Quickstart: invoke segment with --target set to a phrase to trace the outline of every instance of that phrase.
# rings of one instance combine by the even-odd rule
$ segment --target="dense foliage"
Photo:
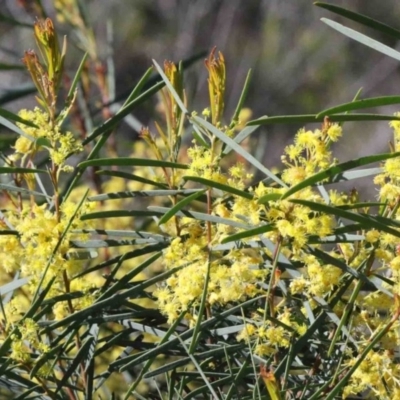
[[[85,50],[80,66],[72,78],[63,71],[68,42],[60,42],[52,19],[38,19],[33,28],[38,51],[26,50],[23,61],[35,87],[37,106],[15,114],[0,108],[0,122],[7,134],[2,142],[0,247],[1,251],[0,380],[2,398],[29,399],[192,399],[312,399],[357,398],[400,399],[400,372],[397,348],[400,344],[400,225],[400,115],[352,113],[360,109],[400,103],[400,96],[359,99],[360,93],[351,102],[311,115],[251,118],[251,112],[245,106],[251,75],[249,71],[232,117],[226,116],[226,63],[222,53],[213,48],[204,61],[208,76],[209,106],[195,112],[196,104],[188,104],[183,73],[199,56],[178,64],[166,60],[162,69],[156,60],[116,112],[110,101],[112,58],[107,59],[108,71],[98,55],[94,32],[77,1],[55,2],[58,19],[78,29],[78,45]],[[331,147],[346,131],[345,121],[370,121],[387,120],[394,134],[388,152],[345,161],[333,156]],[[290,122],[313,123],[317,127],[300,129],[282,156],[282,170],[273,172],[255,157],[257,143],[251,137],[259,125]],[[157,93],[158,99],[155,128],[142,127],[139,140],[133,141],[119,137],[117,126],[122,120],[132,118],[131,111]],[[324,22],[338,31],[399,61],[399,52],[327,18]],[[400,32],[367,17],[319,2],[318,6],[400,39]],[[367,201],[360,199],[357,190],[342,192],[339,183],[368,177],[376,187],[377,198]],[[94,89],[101,93],[102,122],[95,120],[91,98]]]

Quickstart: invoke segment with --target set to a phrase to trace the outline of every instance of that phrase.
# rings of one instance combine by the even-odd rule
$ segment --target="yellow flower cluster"
[[[18,122],[18,126],[30,137],[20,136],[15,143],[15,153],[13,156],[14,160],[19,158],[33,155],[37,152],[46,149],[48,150],[51,160],[65,172],[71,172],[73,168],[65,164],[66,160],[71,154],[81,152],[83,149],[82,144],[76,140],[71,132],[62,132],[58,125],[51,126],[49,115],[45,112],[36,107],[33,111],[29,110],[21,110],[18,115],[23,119],[31,122],[37,126],[37,129]],[[38,142],[38,139],[43,139],[43,142]],[[36,141],[31,141],[32,137]]]
[[[253,315],[254,324],[245,324],[244,328],[236,337],[237,340],[251,341],[255,339],[256,343],[254,350],[256,355],[268,357],[275,354],[280,348],[288,348],[290,344],[290,340],[293,335],[301,336],[306,330],[306,325],[297,322],[293,316],[290,309],[284,308],[278,316],[277,319],[278,323],[273,323],[268,320],[264,322],[261,320],[260,315]]]
[[[196,145],[188,149],[188,155],[191,161],[187,175],[199,177],[221,183],[226,183],[226,178],[221,172],[218,158],[213,154],[211,149],[205,148]]]
[[[50,350],[49,346],[42,342],[38,333],[39,329],[38,325],[32,318],[27,318],[17,325],[18,329],[18,333],[14,333],[12,336],[11,353],[10,357],[18,361],[25,363],[29,362],[31,359],[31,353],[32,351],[36,352],[40,354],[48,352]]]
[[[30,306],[22,298],[28,298],[36,292],[39,283],[43,278],[43,288],[52,278],[56,278],[47,296],[52,297],[65,293],[64,273],[70,278],[82,269],[82,262],[69,257],[70,243],[73,239],[85,240],[86,235],[72,233],[70,230],[87,228],[89,224],[80,221],[79,216],[91,208],[89,203],[83,205],[77,216],[72,219],[77,207],[75,203],[65,202],[60,209],[60,218],[58,219],[56,214],[48,209],[46,204],[40,206],[35,204],[31,209],[27,208],[21,212],[6,212],[5,216],[19,236],[5,235],[0,236],[0,251],[4,255],[1,266],[2,273],[6,276],[12,277],[15,273],[20,272],[21,276],[29,278],[29,294],[25,292],[20,300],[26,306]],[[15,320],[15,302],[20,301],[18,296],[6,306],[11,321]],[[92,288],[91,282],[80,283],[80,290],[85,292]],[[74,303],[79,306],[81,299]]]
[[[393,357],[386,351],[376,351],[372,350],[367,355],[350,379],[350,384],[346,386],[343,394],[343,398],[366,391],[370,391],[381,400],[400,400],[400,388],[399,384],[400,376],[400,366],[393,361]],[[350,358],[348,365],[351,366],[356,362],[357,358]]]
[[[291,185],[295,185],[319,171],[328,168],[332,163],[332,155],[328,148],[331,141],[336,141],[342,136],[342,130],[340,126],[336,124],[325,123],[323,129],[313,131],[302,129],[297,133],[294,144],[286,147],[284,156],[282,156],[282,161],[286,167],[282,175],[283,181]]]

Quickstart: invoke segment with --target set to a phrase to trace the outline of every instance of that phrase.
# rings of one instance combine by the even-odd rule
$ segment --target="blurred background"
[[[224,54],[227,66],[228,81],[226,119],[230,120],[247,73],[250,68],[254,71],[246,106],[252,110],[252,117],[314,113],[336,104],[350,101],[361,87],[363,97],[397,94],[400,82],[398,62],[343,36],[319,20],[323,17],[330,18],[370,36],[394,48],[400,48],[395,40],[317,7],[309,0],[134,0],[94,0],[81,2],[96,37],[97,55],[105,66],[111,41],[114,48],[115,87],[111,91],[111,98],[116,97],[132,88],[154,59],[161,63],[166,59],[177,61],[188,58],[202,50],[209,52],[215,45]],[[0,0],[0,63],[19,64],[24,51],[35,46],[31,29],[38,3],[34,1]],[[364,154],[388,151],[388,143],[391,138],[391,131],[386,122],[373,123],[346,123],[345,138],[336,146],[336,156],[342,161]],[[280,155],[299,127],[295,125],[276,125],[259,128],[257,132],[258,155],[268,167],[280,166]],[[378,1],[370,0],[338,0],[329,2],[367,15],[394,27],[399,27],[400,15],[400,2],[393,0]],[[0,72],[0,106],[15,112],[22,107],[33,106],[33,95],[5,103],[4,98],[29,84],[28,74],[23,70],[2,70]],[[201,112],[207,105],[208,100],[205,64],[200,60],[187,71],[186,76],[189,109]],[[76,33],[67,22],[59,19],[55,28],[68,37],[69,45],[66,63],[72,77],[84,53],[76,45]],[[151,123],[154,104],[144,106],[134,114],[137,123],[147,125]],[[42,1],[43,7],[50,16],[55,17],[54,4],[65,8],[72,0]],[[389,114],[398,110],[395,106],[378,110]],[[17,27],[9,19],[21,22]],[[131,132],[131,127],[125,126],[120,128]]]

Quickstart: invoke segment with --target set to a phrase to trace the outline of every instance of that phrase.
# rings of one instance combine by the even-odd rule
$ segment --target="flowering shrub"
[[[163,69],[154,61],[155,79],[148,70],[117,113],[109,107],[109,92],[92,31],[75,1],[57,1],[56,8],[59,21],[78,29],[85,54],[73,80],[65,80],[66,97],[61,99],[67,42],[61,48],[52,20],[46,19],[35,22],[34,33],[41,55],[29,50],[23,60],[36,87],[38,107],[15,114],[2,110],[0,122],[19,136],[3,155],[1,212],[0,241],[1,316],[0,320],[1,392],[6,398],[77,399],[112,398],[315,399],[354,398],[400,399],[400,370],[397,350],[400,343],[400,228],[400,115],[351,114],[353,110],[400,102],[397,96],[358,100],[310,116],[264,117],[250,121],[251,111],[244,108],[250,72],[235,111],[228,123],[225,114],[226,68],[223,54],[213,49],[204,62],[208,73],[209,106],[199,114],[189,110],[183,79],[184,68],[167,61]],[[331,144],[340,140],[347,120],[389,120],[394,136],[390,152],[344,162],[333,157]],[[249,136],[262,124],[294,121],[319,124],[317,129],[301,128],[282,154],[283,170],[274,174],[252,155],[255,142]],[[115,140],[114,129],[136,106],[158,92],[160,117],[153,131],[145,126],[127,156]],[[370,176],[379,193],[375,201],[361,201],[356,191],[344,193],[334,184]],[[96,125],[88,113],[91,85],[88,75],[94,66],[95,85],[102,97],[102,112],[105,122]],[[377,29],[384,26],[344,9],[319,3],[323,7]],[[368,45],[369,39],[328,19],[326,24]],[[374,48],[387,53],[387,47],[375,43]],[[376,163],[381,166],[354,169]]]

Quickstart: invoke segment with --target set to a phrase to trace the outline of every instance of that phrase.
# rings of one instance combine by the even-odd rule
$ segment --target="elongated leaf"
[[[188,114],[188,111],[171,83],[166,76],[161,68],[157,62],[153,59],[152,61],[161,77],[174,98],[174,99],[181,110],[184,114]]]
[[[354,40],[365,45],[366,46],[371,48],[392,58],[400,61],[400,52],[397,51],[365,35],[343,25],[329,19],[323,18],[320,20],[332,28]]]
[[[85,65],[88,56],[88,52],[86,52],[83,56],[79,66],[75,74],[70,87],[69,91],[67,95],[67,101],[71,101],[74,95],[75,90],[78,84],[83,68]]]
[[[235,152],[239,154],[246,159],[249,163],[262,172],[270,178],[281,186],[286,187],[288,186],[258,161],[258,160],[251,155],[232,139],[230,138],[210,123],[201,118],[194,116],[191,120],[210,131],[214,135],[220,140],[227,145],[232,148]]]
[[[400,156],[400,152],[395,152],[363,157],[340,164],[336,165],[318,173],[308,178],[296,185],[292,187],[286,192],[282,195],[282,199],[284,199],[304,188],[317,184],[325,179],[329,179],[335,182],[340,180],[342,173],[350,169],[365,165],[372,163],[384,161],[388,159],[395,158]]]
[[[132,91],[126,99],[123,105],[123,107],[124,107],[137,97],[148,80],[153,70],[153,67],[149,67],[146,71],[141,78]]]
[[[107,120],[104,124],[97,128],[83,141],[83,146],[89,143],[99,136],[106,133],[112,129],[127,115],[136,107],[141,104],[162,88],[164,86],[164,82],[159,82],[124,106],[120,111],[111,118]]]
[[[109,211],[105,211],[89,213],[81,216],[81,220],[101,219],[106,218],[132,217],[148,217],[157,216],[163,213],[160,212],[152,211],[130,210],[113,210]]]
[[[186,181],[191,181],[200,183],[206,186],[215,188],[220,190],[224,192],[230,193],[250,200],[253,199],[253,195],[251,193],[243,191],[234,187],[210,180],[204,178],[192,176],[185,176],[182,178]]]
[[[56,394],[63,388],[73,374],[77,371],[79,364],[85,362],[87,359],[93,343],[96,339],[92,336],[89,336],[82,344],[79,350],[73,359],[68,369],[64,373],[61,380],[57,384]]]
[[[17,126],[9,121],[9,120],[0,115],[0,125],[2,125],[14,132],[24,137],[32,142],[35,142],[36,139],[30,135],[28,134],[27,134]]]
[[[15,114],[7,110],[0,108],[0,116],[13,121],[18,122],[27,126],[37,128],[37,126],[33,123],[30,121],[26,120]]]
[[[184,164],[177,163],[159,160],[143,159],[138,158],[122,157],[117,158],[108,158],[88,160],[78,164],[78,168],[85,168],[89,166],[102,166],[100,167],[109,166],[134,166],[157,167],[168,168],[189,169],[188,165]]]
[[[17,192],[24,193],[28,195],[39,196],[45,197],[49,199],[51,199],[51,196],[49,196],[43,193],[30,190],[12,185],[8,184],[0,184],[0,188],[1,190],[5,190],[11,192]]]
[[[252,73],[252,70],[250,69],[247,74],[245,82],[240,96],[239,101],[235,110],[234,114],[232,118],[232,121],[238,121],[239,116],[242,109],[247,96],[250,85]]]
[[[10,292],[12,292],[29,282],[30,278],[24,277],[13,281],[3,285],[0,288],[0,295],[4,295]]]
[[[10,17],[5,15],[2,13],[0,13],[0,21],[4,23],[23,28],[29,28],[31,31],[32,27],[32,24],[30,23],[22,22]]]
[[[146,178],[125,172],[121,171],[105,170],[100,170],[95,173],[99,175],[112,176],[122,178],[124,179],[136,181],[147,184],[162,188],[167,188],[167,185],[159,182],[156,182]]]
[[[23,70],[26,68],[22,65],[18,64],[16,64],[0,63],[0,69],[1,71],[16,70]]]
[[[161,225],[166,223],[167,222],[174,216],[183,208],[195,200],[203,194],[204,194],[206,190],[201,190],[188,196],[181,200],[177,203],[161,217],[157,225]]]
[[[168,246],[169,242],[168,240],[163,243],[151,244],[147,246],[142,246],[139,248],[132,251],[127,252],[122,255],[117,256],[102,262],[81,272],[74,276],[74,280],[75,279],[79,278],[91,273],[91,272],[98,271],[111,266],[117,263],[127,260],[135,258],[152,253],[161,251]]]
[[[373,107],[386,106],[384,105],[400,104],[400,96],[385,96],[383,97],[378,97],[358,100],[347,103],[342,104],[322,111],[317,115],[317,118],[323,116],[330,116],[334,114],[356,110]]]
[[[378,202],[364,202],[360,203],[348,204],[337,206],[340,208],[347,210],[363,208],[378,207],[382,206],[385,204]]]
[[[91,229],[85,229],[81,230],[71,230],[71,233],[78,233],[76,234],[86,233],[100,235],[105,235],[109,237],[111,236],[122,237],[131,237],[143,239],[150,239],[155,242],[160,242],[164,243],[169,242],[169,237],[154,233],[150,232],[140,231],[116,230]]]
[[[246,126],[245,128],[238,133],[238,135],[233,138],[234,141],[239,144],[255,131],[258,127],[259,126]],[[226,146],[223,151],[224,156],[225,155],[229,154],[232,150],[232,148],[228,146]]]
[[[383,33],[387,34],[400,40],[400,31],[391,27],[390,26],[371,18],[362,14],[351,11],[335,5],[321,2],[315,2],[314,4],[319,7],[326,9],[334,13],[342,16],[349,19],[360,23],[366,26],[376,30]]]
[[[196,193],[200,191],[199,189],[184,189],[182,190],[152,190],[116,192],[103,194],[89,197],[88,200],[91,201],[102,201],[118,199],[126,198],[145,197],[169,196],[180,195],[186,195]]]
[[[19,234],[19,232],[15,230],[8,230],[2,229],[4,230],[0,230],[0,235],[11,235],[18,236]]]
[[[0,97],[0,105],[6,104],[31,94],[36,93],[36,87],[30,84],[24,84],[19,87],[11,89],[5,90],[3,91],[1,96]]]
[[[116,240],[108,239],[106,240],[93,240],[83,241],[73,240],[69,243],[71,243],[71,248],[97,248],[110,247],[129,246],[141,244],[155,243],[149,239],[145,239],[123,240]]]
[[[232,353],[242,349],[245,345],[242,343],[236,344],[218,347],[210,350],[205,351],[201,353],[197,352],[195,356],[196,360],[200,360],[205,359],[209,357],[213,358],[216,357],[220,357],[224,356],[227,352]],[[144,378],[146,379],[155,376],[159,375],[172,370],[178,367],[186,365],[190,363],[191,359],[190,357],[185,357],[180,359],[164,365],[145,374]]]
[[[164,272],[143,282],[139,282],[135,284],[130,288],[121,293],[116,294],[110,297],[94,303],[84,309],[77,311],[73,314],[69,315],[63,319],[52,323],[52,324],[45,328],[51,331],[60,327],[70,324],[75,321],[79,321],[102,309],[106,309],[108,307],[117,307],[123,303],[128,299],[132,297],[133,298],[139,294],[143,295],[144,290],[158,282],[161,282],[181,269],[183,267],[177,267]],[[1,353],[2,347],[0,347],[0,355]]]
[[[298,124],[313,123],[321,123],[324,121],[324,117],[317,117],[317,114],[309,114],[305,115],[281,116],[273,116],[271,117],[265,116],[255,120],[249,121],[247,124],[248,126],[259,125],[275,124],[280,123],[288,123],[286,124],[294,123]],[[400,120],[399,116],[388,115],[372,114],[363,114],[360,113],[356,114],[337,114],[330,116],[330,121],[335,122],[360,121],[383,121]]]
[[[191,328],[180,334],[180,338],[177,337],[166,342],[158,346],[154,349],[148,351],[143,354],[139,354],[135,355],[123,366],[120,369],[121,372],[141,363],[146,361],[151,358],[163,354],[167,350],[171,348],[175,348],[180,341],[179,339],[185,340],[193,337],[194,328]],[[205,330],[214,326],[219,321],[233,314],[241,309],[241,308],[246,309],[246,307],[263,298],[263,296],[258,296],[231,308],[223,312],[217,316],[213,316],[213,317],[202,322],[200,326],[201,330]]]
[[[47,173],[47,171],[43,170],[35,169],[31,168],[11,167],[0,167],[0,174],[25,173]]]
[[[274,225],[272,224],[267,224],[269,225],[264,225],[259,227],[244,231],[224,238],[221,243],[227,243],[229,242],[241,240],[250,237],[259,235],[270,231],[274,229]]]
[[[258,201],[259,204],[265,204],[271,201],[275,201],[279,200],[282,196],[281,194],[275,193],[269,193],[259,198]]]
[[[65,345],[66,344],[62,343],[56,346],[52,347],[49,351],[44,353],[39,357],[35,360],[35,363],[29,375],[31,379],[34,377],[42,365],[43,365],[49,360],[50,360],[59,353],[60,353],[60,351]]]
[[[343,234],[339,235],[332,235],[321,238],[317,236],[313,235],[308,238],[308,243],[311,244],[316,244],[349,243],[353,243],[356,241],[361,241],[365,239],[365,235],[349,234]]]
[[[360,169],[353,171],[348,171],[337,175],[331,178],[326,182],[323,183],[325,184],[330,183],[334,183],[344,181],[348,181],[356,179],[363,178],[368,176],[375,175],[379,174],[383,172],[383,168],[379,167],[374,168],[373,166],[372,168],[364,169]]]
[[[115,282],[115,284],[108,288],[96,301],[101,301],[106,299],[110,297],[125,287],[125,285],[129,282],[136,276],[159,259],[162,254],[163,253],[159,252],[149,258],[141,264],[128,273],[123,276],[122,278]]]
[[[214,223],[218,223],[228,225],[235,227],[244,229],[248,229],[249,227],[248,225],[232,220],[223,218],[213,215],[202,213],[184,210],[180,210],[174,215],[181,217],[187,217],[199,220],[208,221]],[[148,207],[149,212],[160,213],[165,213],[172,209],[170,208],[152,206]]]
[[[354,213],[335,207],[330,206],[323,204],[313,202],[304,200],[289,200],[293,203],[302,205],[307,207],[315,211],[321,212],[328,215],[331,215],[343,218],[360,223],[364,228],[372,229],[374,228],[381,231],[389,233],[397,237],[400,237],[400,232],[388,226],[387,225],[369,217]]]

